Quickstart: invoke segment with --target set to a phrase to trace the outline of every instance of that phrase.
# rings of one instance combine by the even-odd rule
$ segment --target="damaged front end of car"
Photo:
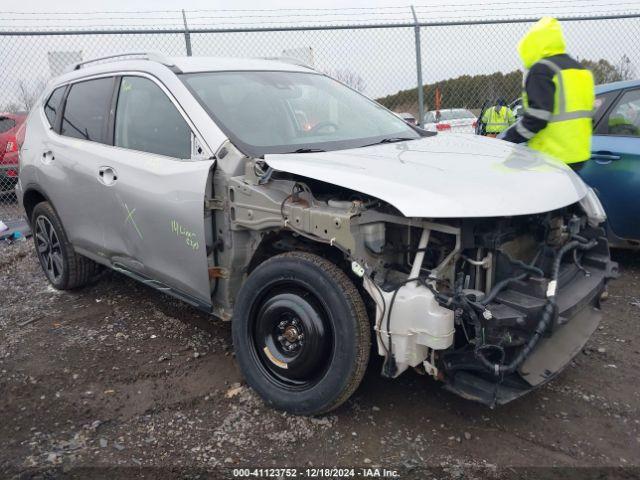
[[[507,403],[550,380],[567,366],[588,340],[601,318],[600,303],[606,296],[607,281],[617,275],[617,264],[611,261],[604,226],[605,215],[595,193],[563,168],[556,167],[546,176],[558,192],[563,184],[572,190],[573,201],[559,200],[553,208],[536,213],[443,217],[409,215],[375,193],[368,182],[350,189],[329,177],[331,169],[318,170],[313,178],[300,173],[314,166],[305,156],[297,156],[277,169],[259,160],[250,162],[241,175],[225,176],[225,159],[219,166],[216,189],[227,189],[229,202],[218,214],[217,225],[227,225],[230,233],[219,256],[231,272],[250,272],[263,260],[280,252],[299,250],[312,252],[329,259],[349,273],[367,302],[379,354],[385,358],[382,375],[393,378],[412,367],[445,383],[445,388],[465,398],[493,406]],[[221,280],[216,303],[233,307],[233,284],[241,282],[241,275]],[[489,195],[475,210],[495,211],[496,205]],[[470,210],[471,196],[466,204],[458,198],[456,206],[459,212]],[[340,164],[325,156],[321,159],[334,168]],[[523,173],[535,179],[547,172]],[[269,164],[278,165],[277,158],[268,158]],[[520,211],[531,206],[521,202]]]
[[[395,377],[411,366],[445,383],[447,389],[463,397],[492,406],[504,404],[547,382],[561,371],[584,346],[601,319],[600,302],[606,298],[606,282],[617,275],[617,264],[611,261],[605,232],[601,225],[604,216],[592,191],[581,202],[548,213],[500,218],[458,219],[391,228],[379,255],[386,257],[383,269],[372,269],[363,284],[377,305],[375,328],[379,353],[385,357],[383,376]]]

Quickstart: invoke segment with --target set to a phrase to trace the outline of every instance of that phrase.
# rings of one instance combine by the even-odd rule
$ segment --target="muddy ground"
[[[396,470],[400,478],[545,478],[574,478],[595,473],[634,479],[640,469],[640,254],[617,254],[623,274],[610,288],[610,299],[605,305],[606,317],[584,351],[565,372],[543,389],[495,410],[457,398],[426,377],[408,371],[395,381],[382,379],[378,374],[380,362],[374,361],[354,397],[332,414],[319,418],[301,418],[270,410],[243,383],[233,358],[229,324],[218,322],[196,310],[113,272],[106,274],[97,284],[75,292],[59,292],[48,286],[29,242],[0,246],[0,478],[37,478],[231,478],[235,467],[298,467],[298,477],[314,472],[301,471],[309,466],[383,468]],[[356,470],[356,479],[368,471]]]

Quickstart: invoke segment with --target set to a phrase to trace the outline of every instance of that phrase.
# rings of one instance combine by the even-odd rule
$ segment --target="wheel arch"
[[[257,246],[253,251],[247,267],[247,274],[249,274],[262,263],[275,255],[292,251],[300,251],[317,254],[331,261],[347,273],[346,264],[341,251],[337,248],[330,245],[318,242],[314,242],[295,235],[287,230],[281,230],[263,235]]]
[[[374,321],[376,313],[376,305],[375,301],[364,287],[363,279],[355,274],[351,267],[351,263],[340,249],[331,245],[319,242],[314,242],[295,235],[291,231],[281,230],[263,235],[261,240],[252,253],[246,269],[247,276],[261,264],[273,256],[283,253],[295,251],[301,251],[316,254],[332,262],[348,276],[360,294],[364,302],[370,322]]]
[[[49,198],[43,190],[39,187],[35,185],[28,185],[25,190],[22,197],[22,201],[23,207],[27,216],[27,220],[30,224],[33,211],[37,204],[44,202],[49,202],[55,211],[55,207],[52,203]]]

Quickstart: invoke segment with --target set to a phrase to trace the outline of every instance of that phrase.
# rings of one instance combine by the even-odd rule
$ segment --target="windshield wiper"
[[[404,141],[414,140],[416,138],[404,137],[388,137],[390,138],[385,138],[378,142],[378,143],[382,144],[387,143],[394,143]]]
[[[417,138],[405,137],[387,137],[389,138],[384,138],[381,140],[377,142],[365,145],[363,146],[369,146],[381,144],[392,143],[400,142],[405,141],[415,140]]]
[[[300,148],[294,151],[288,152],[285,153],[308,153],[325,152],[326,150],[315,148]]]

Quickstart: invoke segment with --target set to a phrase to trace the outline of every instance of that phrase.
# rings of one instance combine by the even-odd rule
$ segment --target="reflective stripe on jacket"
[[[530,107],[527,92],[523,93],[523,104],[527,115],[546,121],[546,127],[536,133],[526,131],[526,128],[521,128],[517,131],[528,140],[528,145],[534,149],[556,157],[568,164],[585,161],[590,157],[593,111],[595,99],[593,76],[589,70],[582,68],[578,69],[574,68],[563,69],[551,59],[542,59],[537,62],[549,68],[553,73],[553,82],[555,86],[555,92],[552,112]]]
[[[566,49],[561,27],[557,19],[545,17],[532,26],[519,43],[518,51],[528,74],[524,77],[523,112],[520,121],[504,133],[504,139],[517,143],[527,142],[530,147],[555,157],[567,163],[574,163],[587,160],[590,156],[590,149],[592,130],[592,112],[595,100],[593,76],[590,71],[566,54]]]
[[[506,129],[516,121],[512,111],[508,107],[496,105],[486,110],[483,115],[481,120],[485,127],[485,133],[500,133]]]

